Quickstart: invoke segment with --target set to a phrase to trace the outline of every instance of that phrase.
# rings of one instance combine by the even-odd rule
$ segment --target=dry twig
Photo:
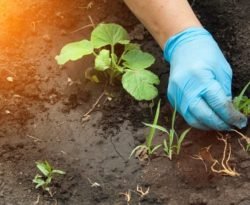
[[[85,119],[90,117],[90,113],[93,111],[100,101],[105,94],[105,92],[103,92],[98,98],[94,104],[92,105],[91,109],[84,114],[82,118],[82,121],[87,121]]]
[[[90,24],[85,25],[71,32],[71,34],[74,33],[78,32],[87,28],[91,27],[95,28],[95,25],[93,20],[91,16],[90,15],[88,16],[90,23]]]

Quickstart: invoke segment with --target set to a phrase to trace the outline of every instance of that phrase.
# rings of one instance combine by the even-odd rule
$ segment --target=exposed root
[[[250,151],[248,149],[250,148],[248,148],[250,145],[250,138],[246,136],[240,132],[234,129],[230,130],[236,133],[241,136],[241,139],[238,140],[239,143],[243,150],[248,151]],[[243,140],[244,140],[247,145],[248,146],[244,147],[240,140]]]
[[[192,156],[193,159],[200,160],[203,162],[206,172],[208,171],[207,164],[205,163],[206,161],[211,163],[212,161],[213,163],[213,158],[210,152],[211,145],[206,147],[205,147],[201,149],[197,155]]]
[[[34,205],[38,205],[40,201],[40,194],[38,194],[37,199],[33,204]]]
[[[204,160],[200,154],[201,153],[198,154],[190,157],[196,160],[201,160],[205,168],[206,172],[208,171],[207,166]]]
[[[132,197],[132,193],[138,194],[137,195],[141,198],[142,198],[149,194],[150,188],[149,186],[144,192],[143,189],[141,186],[137,185],[136,190],[132,190],[130,189],[126,192],[119,193],[119,195],[121,195],[125,197],[125,201],[127,202],[127,205],[129,205],[131,201]]]
[[[124,193],[121,193],[119,194],[125,196],[125,200],[127,203],[127,205],[129,205],[129,204],[131,200],[131,190],[128,190],[128,191]]]
[[[91,178],[87,178],[89,182],[91,185],[91,187],[95,187],[93,188],[97,187],[101,187],[101,185],[100,184],[96,182],[93,182],[89,179]]]
[[[215,159],[213,159],[213,163],[211,167],[211,170],[215,173],[221,174],[223,175],[233,176],[238,176],[241,175],[237,172],[236,172],[235,168],[231,168],[230,164],[229,166],[229,162],[231,155],[231,147],[229,143],[227,142],[227,138],[223,136],[223,135],[219,133],[220,137],[217,137],[217,139],[223,142],[225,146],[224,145],[223,156],[221,162]],[[216,169],[215,166],[217,165],[222,167],[222,169]]]
[[[141,186],[137,185],[137,189],[136,190],[137,192],[140,196],[142,198],[147,195],[149,194],[150,187],[149,186],[145,192],[144,192]]]
[[[210,166],[212,172],[224,175],[233,176],[237,176],[241,175],[237,172],[236,172],[235,168],[231,168],[230,164],[229,166],[229,161],[231,157],[231,147],[229,143],[227,141],[227,137],[224,137],[221,133],[217,133],[221,136],[216,138],[224,143],[224,147],[223,154],[221,162],[217,161],[219,160],[214,159],[210,152],[211,145],[207,147],[201,149],[200,153],[191,157],[194,159],[202,161],[205,167],[205,170],[208,171],[207,164],[204,162],[207,161],[213,164]],[[221,169],[215,168],[216,166],[219,167],[221,167]]]

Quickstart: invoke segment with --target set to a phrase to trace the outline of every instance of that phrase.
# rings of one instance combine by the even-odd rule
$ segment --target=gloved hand
[[[245,127],[247,123],[247,118],[233,107],[232,102],[231,87],[232,75],[232,71],[229,64],[225,58],[219,47],[209,32],[203,28],[190,28],[172,37],[166,42],[164,50],[164,56],[166,60],[170,62],[170,75],[167,93],[170,102],[191,126],[201,129],[229,130],[235,126],[239,128]]]

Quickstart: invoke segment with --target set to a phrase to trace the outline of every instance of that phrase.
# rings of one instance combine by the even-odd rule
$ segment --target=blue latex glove
[[[247,123],[247,118],[242,114],[234,109],[232,102],[231,86],[232,78],[232,71],[230,66],[217,44],[209,32],[203,28],[190,28],[172,37],[166,42],[164,50],[164,56],[166,60],[170,62],[170,75],[167,93],[170,102],[191,126],[201,129],[229,130],[235,126],[239,128],[245,127]]]

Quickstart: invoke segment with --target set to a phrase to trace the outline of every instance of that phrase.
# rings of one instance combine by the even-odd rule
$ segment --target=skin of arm
[[[158,43],[162,49],[166,41],[172,36],[182,31],[187,28],[192,27],[203,27],[195,15],[187,0],[124,0],[124,1],[130,9],[145,26],[149,31]]]

